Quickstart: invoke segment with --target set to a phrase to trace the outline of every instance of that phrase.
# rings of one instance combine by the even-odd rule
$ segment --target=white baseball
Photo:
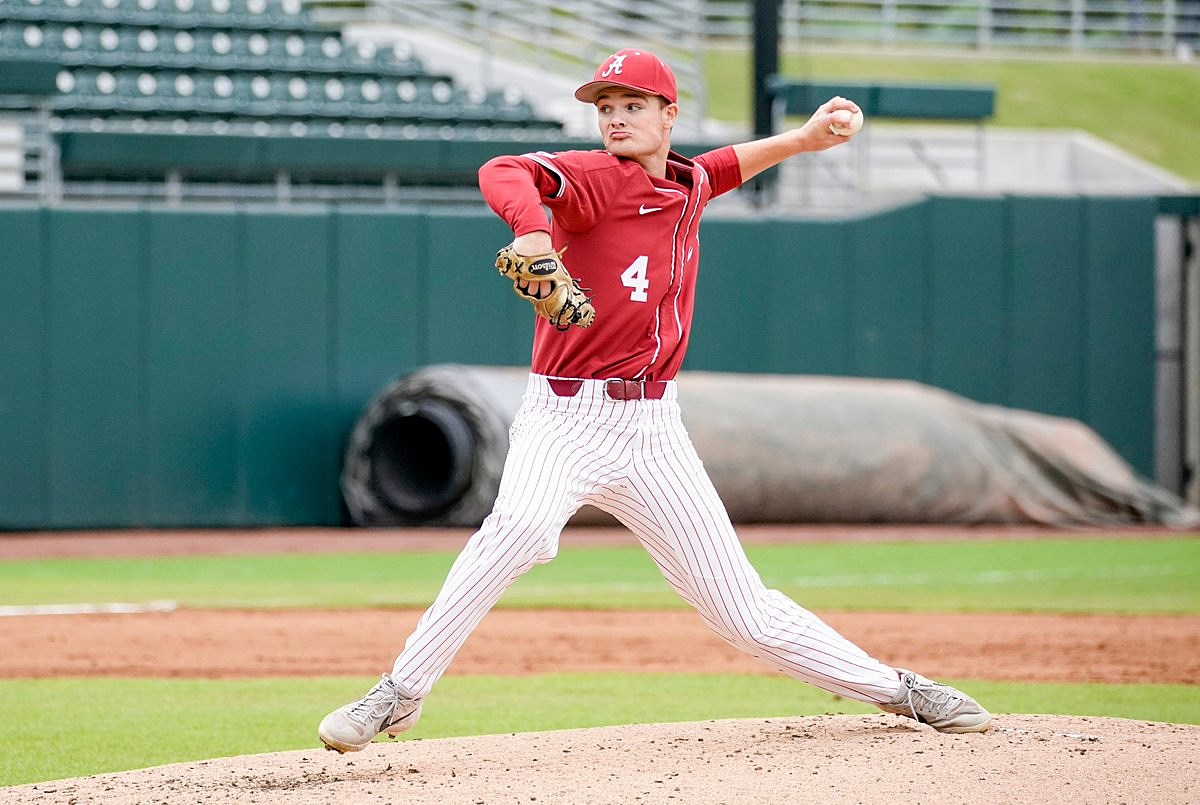
[[[864,123],[864,117],[861,111],[852,113],[848,110],[842,110],[834,111],[834,119],[829,125],[829,131],[835,135],[844,136],[850,136],[858,132],[862,127]]]

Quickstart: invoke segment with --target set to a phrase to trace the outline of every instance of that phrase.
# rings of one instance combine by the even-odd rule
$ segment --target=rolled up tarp
[[[1136,474],[1094,431],[1076,420],[983,404],[917,382],[860,378],[684,372],[679,377],[679,404],[692,440],[734,523],[913,523],[1089,525],[1154,524],[1181,528],[1200,524],[1200,512]],[[350,436],[342,474],[342,489],[352,521],[359,526],[477,526],[491,510],[508,446],[508,431],[525,391],[527,369],[444,364],[423,368],[390,384],[369,403]],[[612,522],[587,506],[572,523]]]
[[[392,382],[369,402],[350,435],[341,475],[342,492],[352,521],[361,526],[432,525],[475,527],[487,515],[495,498],[508,447],[508,432],[526,387],[527,370],[444,364],[429,366]]]

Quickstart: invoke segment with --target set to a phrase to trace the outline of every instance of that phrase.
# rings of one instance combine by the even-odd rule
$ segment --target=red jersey
[[[699,256],[699,227],[701,214],[709,200],[741,184],[740,168],[732,146],[726,146],[689,160],[671,151],[665,179],[652,178],[636,162],[599,151],[540,152],[493,158],[478,171],[484,199],[518,236],[547,227],[543,204],[551,213],[550,235],[557,249],[567,248],[562,260],[568,270],[592,296],[597,318],[589,328],[560,331],[541,318],[536,319],[531,368],[534,373],[558,377],[666,380],[674,378],[683,362],[689,337]]]

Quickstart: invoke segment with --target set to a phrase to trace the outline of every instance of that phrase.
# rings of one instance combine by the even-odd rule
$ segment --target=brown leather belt
[[[658,400],[664,397],[668,385],[668,381],[641,381],[613,379],[604,381],[607,397],[616,400],[638,400],[643,399]],[[583,380],[571,379],[547,378],[549,386],[555,395],[562,397],[575,397],[583,386]]]

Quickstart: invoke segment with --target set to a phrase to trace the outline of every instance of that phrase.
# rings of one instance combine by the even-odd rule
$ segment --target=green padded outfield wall
[[[345,439],[366,402],[394,378],[431,362],[526,365],[532,328],[528,308],[504,288],[491,266],[495,249],[509,234],[496,218],[475,208],[398,211],[364,208],[190,208],[0,207],[0,529],[343,524],[337,483]],[[941,197],[844,221],[710,218],[703,229],[704,252],[689,370],[876,376],[919,380],[983,401],[1077,418],[1094,427],[1143,475],[1152,473],[1154,389],[1154,200],[1080,197],[972,199]]]

